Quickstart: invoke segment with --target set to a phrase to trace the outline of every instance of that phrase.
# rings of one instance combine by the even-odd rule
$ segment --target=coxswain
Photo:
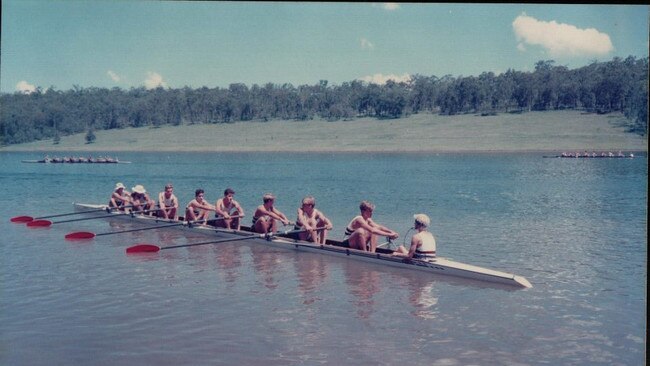
[[[436,242],[434,236],[427,230],[430,225],[430,220],[428,216],[424,214],[417,214],[413,216],[415,221],[414,224],[414,228],[416,232],[411,238],[410,248],[408,250],[403,246],[399,246],[393,253],[392,255],[427,261],[431,261],[435,259],[436,255]]]

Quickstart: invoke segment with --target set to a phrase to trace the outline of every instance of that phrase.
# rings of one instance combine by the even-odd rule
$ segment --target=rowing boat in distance
[[[69,158],[67,159],[52,159],[30,160],[22,160],[23,163],[32,163],[55,164],[130,164],[130,161],[121,161],[117,159],[107,159],[101,158],[97,159],[75,158]]]
[[[173,226],[174,229],[180,229],[203,234],[219,239],[231,238],[238,240],[247,237],[246,241],[254,242],[280,248],[305,251],[337,256],[388,266],[422,271],[480,281],[517,288],[528,288],[532,287],[529,281],[524,277],[504,272],[458,262],[440,257],[430,262],[400,257],[392,255],[393,250],[384,248],[377,248],[375,253],[366,252],[345,247],[338,240],[327,240],[327,246],[298,240],[294,237],[283,235],[279,235],[265,238],[253,232],[248,227],[244,227],[240,230],[219,229],[210,225],[214,220],[210,220],[207,225],[181,225]],[[163,220],[148,216],[134,215],[127,213],[113,212],[114,216],[109,216],[108,219],[127,220],[138,224],[157,225],[164,227],[169,227],[170,220]],[[88,215],[106,215],[100,210],[107,208],[107,205],[74,203],[76,211],[88,211]]]
[[[581,159],[631,159],[635,157],[633,153],[626,155],[619,152],[618,154],[614,154],[610,152],[611,153],[599,153],[601,154],[593,153],[582,153],[584,154],[576,153],[563,153],[559,155],[543,156],[543,158],[558,158]]]

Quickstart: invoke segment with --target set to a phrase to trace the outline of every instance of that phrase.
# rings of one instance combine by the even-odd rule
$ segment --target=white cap
[[[416,222],[419,223],[424,226],[427,227],[430,225],[430,219],[427,215],[423,214],[417,214],[413,216]]]
[[[134,187],[132,187],[132,191],[136,193],[142,194],[146,193],[146,192],[145,188],[141,185],[137,185]]]
[[[117,190],[121,188],[125,188],[126,187],[122,184],[124,183],[118,183],[115,185],[115,189],[113,190]]]

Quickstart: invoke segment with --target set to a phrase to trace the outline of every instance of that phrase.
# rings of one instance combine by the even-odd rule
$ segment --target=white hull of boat
[[[266,239],[256,234],[246,231],[240,231],[219,229],[208,226],[198,225],[190,226],[184,225],[168,227],[208,235],[217,239],[250,237],[250,241],[256,242],[275,247],[313,252],[344,257],[367,262],[440,274],[524,288],[529,288],[533,286],[523,277],[512,274],[458,262],[439,257],[432,262],[401,258],[390,254],[389,249],[382,252],[372,253],[331,245],[321,245],[277,236],[270,239]],[[113,219],[125,220],[153,226],[160,225],[162,229],[172,221],[166,220],[159,220],[154,217],[116,213],[112,216],[106,218]],[[106,205],[76,203],[74,208],[79,211],[96,210],[87,214],[91,215],[106,215],[105,211],[95,211],[107,207]]]

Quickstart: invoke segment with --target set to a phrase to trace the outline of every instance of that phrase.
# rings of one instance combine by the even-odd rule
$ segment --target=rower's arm
[[[364,222],[362,224],[365,228],[374,234],[394,238],[396,238],[398,234],[389,229],[383,226],[378,224],[371,220],[368,220],[368,223]]]
[[[239,213],[240,214],[238,215],[243,217],[245,214],[243,209],[240,204],[236,201],[233,201],[236,209]]]
[[[284,223],[289,222],[288,218],[281,212],[274,208],[273,207],[271,211],[268,211],[267,209],[268,215],[272,217],[283,222]]]
[[[411,245],[407,256],[412,259],[418,246],[419,244],[420,246],[420,240],[415,237],[417,236],[414,235],[411,240]]]
[[[219,199],[215,204],[215,211],[218,216],[225,217],[230,216],[220,208],[224,206],[223,205],[219,203],[222,203],[222,199]]]
[[[327,229],[332,229],[333,226],[331,222],[322,212],[318,211],[319,218],[324,222]]]

